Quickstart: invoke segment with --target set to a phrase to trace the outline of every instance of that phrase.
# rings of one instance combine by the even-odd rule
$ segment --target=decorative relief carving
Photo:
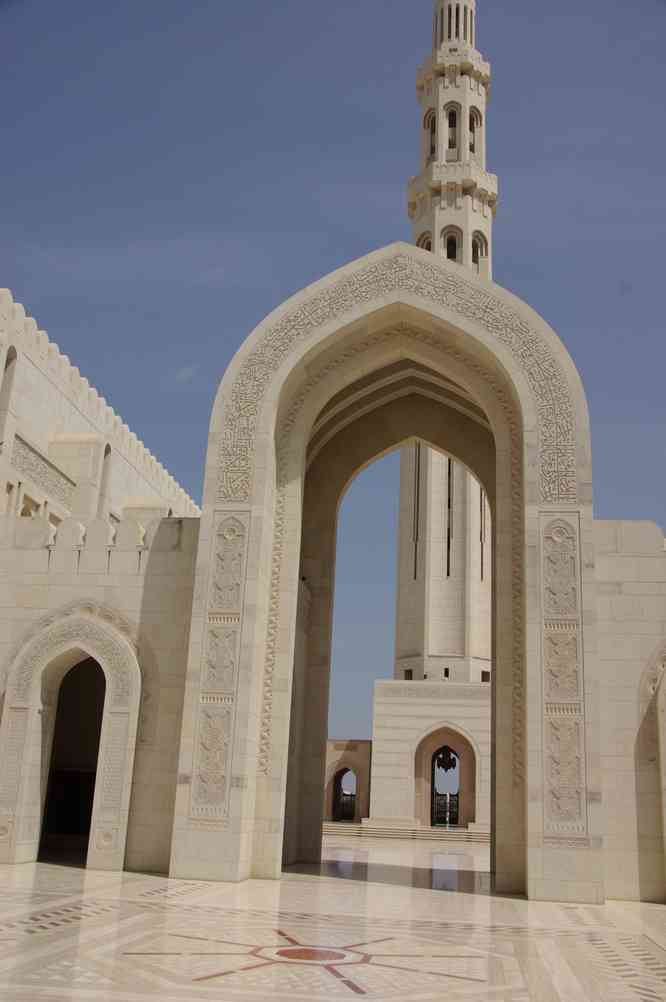
[[[580,722],[575,720],[551,719],[548,723],[548,774],[549,780],[553,787],[573,788],[580,794],[582,775],[582,746]]]
[[[221,522],[216,533],[216,544],[212,586],[211,608],[216,610],[235,611],[240,612],[242,599],[247,531],[245,525],[235,517],[230,517]]]
[[[111,707],[124,708],[129,707],[131,679],[133,665],[130,652],[123,650],[121,644],[101,624],[86,616],[75,614],[58,620],[27,644],[15,668],[9,688],[10,702],[27,703],[30,698],[30,689],[33,681],[45,666],[59,653],[65,650],[79,648],[97,660],[105,670],[109,686]]]
[[[5,732],[5,739],[1,749],[2,753],[2,768],[0,768],[0,812],[13,814],[16,808],[20,785],[21,769],[24,757],[24,750],[27,733],[28,709],[6,709],[7,721]]]
[[[13,466],[43,490],[46,495],[57,500],[67,509],[71,510],[74,498],[75,483],[48,460],[42,456],[22,439],[16,435],[13,446],[11,460]]]
[[[574,528],[562,519],[548,525],[544,539],[544,574],[545,616],[558,619],[577,617],[578,609],[577,537]]]
[[[198,713],[198,725],[190,817],[223,822],[228,814],[229,771],[233,743],[234,707],[237,689],[248,540],[247,514],[237,515],[219,514],[215,534],[215,543]]]
[[[543,633],[544,705],[545,831],[552,837],[559,835],[585,834],[587,830],[586,809],[586,773],[584,744],[583,659],[580,630],[579,535],[576,527],[566,519],[557,518],[548,522],[543,531],[543,585],[544,625]]]
[[[256,425],[263,398],[274,374],[288,354],[319,327],[358,308],[361,304],[395,292],[402,292],[424,298],[480,325],[510,351],[523,370],[537,402],[540,431],[540,485],[542,501],[575,503],[577,496],[574,411],[566,379],[542,336],[504,301],[456,274],[398,251],[392,256],[370,263],[311,295],[290,312],[284,312],[246,360],[235,380],[221,435],[218,471],[218,498],[219,502],[248,501],[251,496]]]
[[[575,632],[569,633],[546,631],[545,636],[544,663],[546,678],[546,698],[550,700],[575,700],[579,698],[580,692],[580,683],[578,657],[578,637]]]
[[[210,627],[208,633],[208,645],[206,661],[205,683],[204,687],[207,691],[224,690],[235,691],[235,684],[238,661],[240,634],[240,626],[226,628]]]
[[[119,816],[122,800],[122,795],[125,782],[125,770],[129,721],[127,713],[114,713],[109,716],[106,732],[104,746],[102,750],[101,775],[102,788],[101,793],[101,809],[108,822],[110,814],[115,818]]]
[[[224,818],[228,813],[228,770],[232,732],[232,708],[223,706],[205,705],[200,708],[198,749],[194,780],[194,800],[191,813],[195,817]]]

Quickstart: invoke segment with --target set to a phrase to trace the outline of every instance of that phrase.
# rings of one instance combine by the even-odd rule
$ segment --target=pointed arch
[[[36,860],[58,693],[63,678],[74,665],[88,658],[95,660],[105,675],[106,689],[87,866],[98,869],[123,870],[141,691],[141,675],[135,646],[117,626],[88,611],[75,608],[56,616],[28,636],[10,663],[0,730],[0,758],[4,763],[0,791],[0,862],[16,862]]]

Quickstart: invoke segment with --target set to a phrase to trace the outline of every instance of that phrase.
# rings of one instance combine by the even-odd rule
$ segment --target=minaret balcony
[[[460,187],[464,192],[477,190],[486,194],[489,200],[496,200],[498,195],[498,181],[497,176],[484,170],[472,161],[464,162],[430,163],[421,174],[411,179],[409,183],[409,196],[411,200],[420,193],[439,191],[448,186]]]
[[[426,81],[444,73],[447,68],[456,67],[459,73],[466,73],[473,76],[488,85],[491,78],[491,66],[476,49],[466,44],[455,41],[446,41],[437,48],[432,56],[429,56],[419,68],[417,74],[417,92],[421,91],[426,85]]]

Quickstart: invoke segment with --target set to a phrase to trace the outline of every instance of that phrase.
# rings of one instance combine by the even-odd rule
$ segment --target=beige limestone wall
[[[194,576],[199,526],[198,519],[163,519],[145,528],[135,521],[122,522],[114,531],[105,520],[82,524],[71,519],[61,524],[55,536],[45,521],[0,517],[0,696],[4,696],[7,675],[27,643],[44,629],[65,620],[72,625],[68,634],[68,649],[86,652],[87,636],[77,632],[75,611],[87,619],[101,622],[134,650],[142,678],[125,862],[129,870],[168,872]],[[6,793],[7,763],[0,774],[0,802]]]
[[[163,515],[198,516],[198,507],[70,361],[26,313],[7,290],[0,290],[0,512],[21,513],[24,493],[40,506],[40,515],[62,519],[71,515],[88,520],[109,512],[120,519],[127,508],[138,503],[158,508]],[[45,500],[50,512],[43,509]]]
[[[666,881],[660,785],[656,705],[657,691],[666,652],[666,557],[663,531],[652,522],[594,521],[594,533],[598,595],[599,649],[601,689],[601,761],[605,814],[604,861],[607,896],[615,898],[660,901],[666,900]]]
[[[444,728],[458,733],[474,749],[476,764],[474,810],[466,802],[464,824],[472,820],[478,828],[488,830],[490,826],[491,743],[490,711],[491,707],[491,686],[487,684],[461,684],[424,681],[410,682],[380,681],[375,684],[373,722],[373,742],[370,819],[376,823],[414,826],[422,824],[425,817],[423,802],[423,763],[417,760],[417,754],[425,739]]]

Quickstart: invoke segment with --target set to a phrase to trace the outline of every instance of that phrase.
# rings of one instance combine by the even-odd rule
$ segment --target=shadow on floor
[[[57,848],[40,847],[38,858],[39,863],[54,865],[79,869],[86,869],[87,857],[87,852],[76,849],[69,850]]]
[[[370,883],[379,883],[423,889],[491,896],[495,896],[492,889],[492,877],[491,872],[453,869],[435,869],[341,860],[324,860],[318,864],[294,864],[283,868],[286,874],[294,873]]]

